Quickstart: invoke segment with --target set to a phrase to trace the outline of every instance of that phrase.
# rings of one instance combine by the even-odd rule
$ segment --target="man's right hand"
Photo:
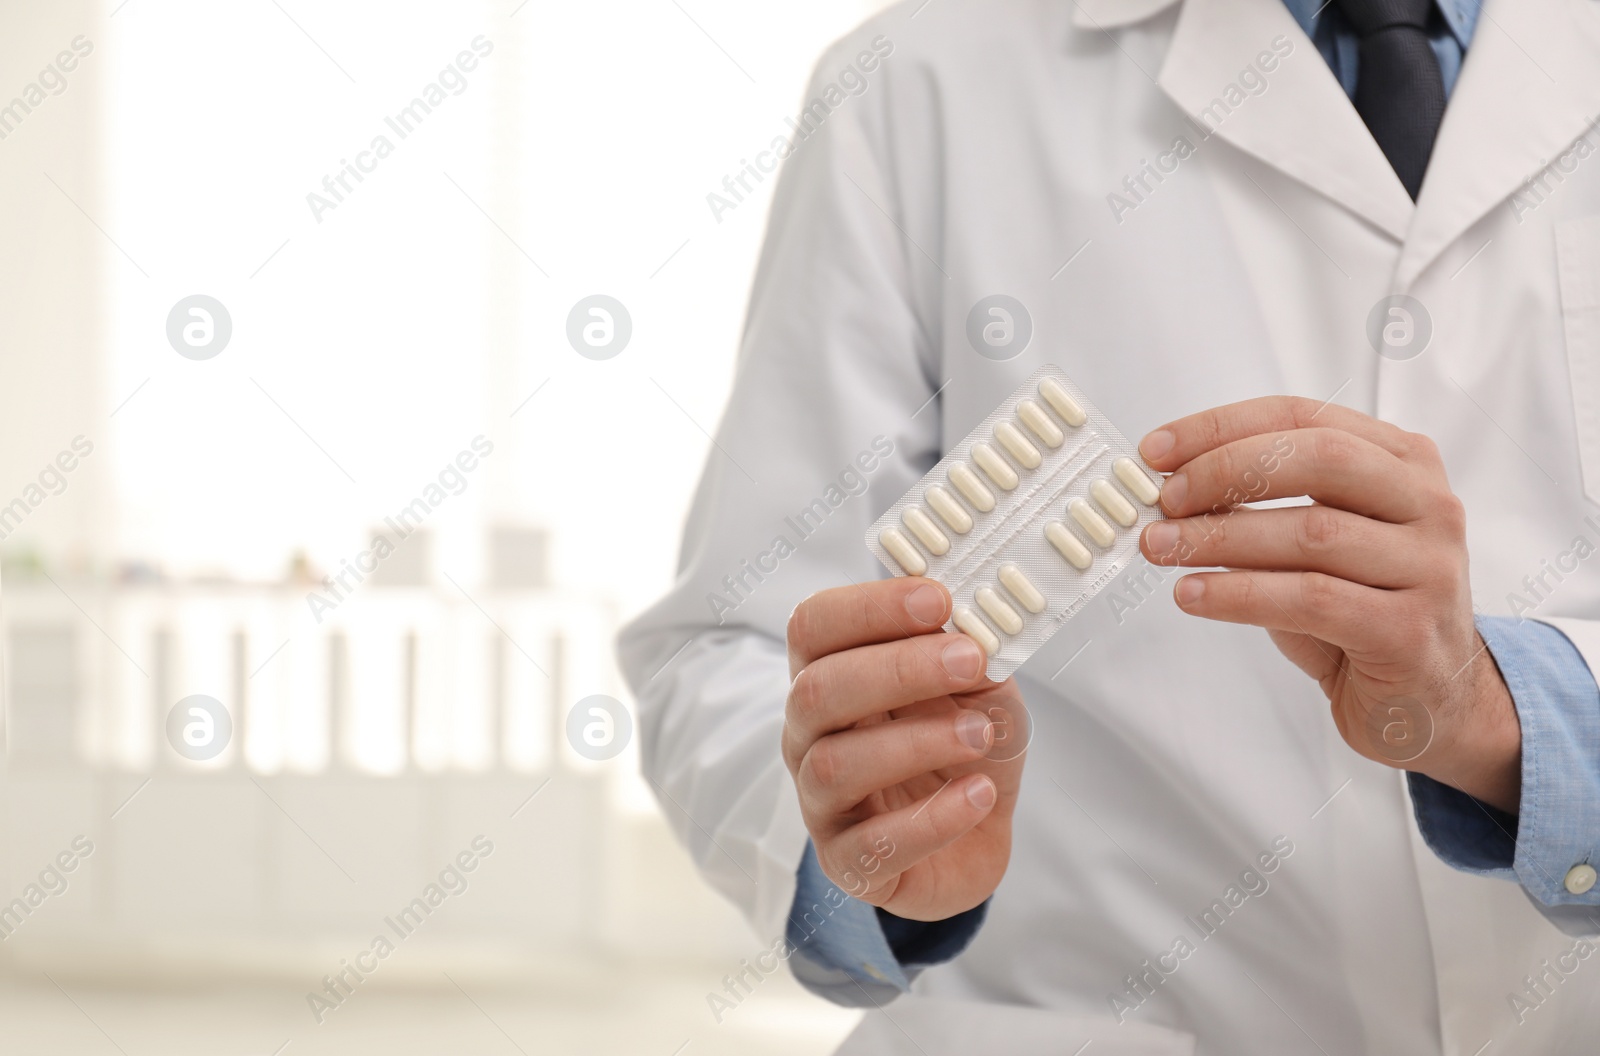
[[[791,675],[782,747],[822,869],[845,893],[907,919],[942,920],[981,904],[997,887],[1010,859],[1011,827],[1031,725],[1015,681],[989,682],[981,648],[968,636],[943,632],[952,604],[946,588],[931,579],[901,577],[822,591],[801,602],[788,621],[788,647]]]

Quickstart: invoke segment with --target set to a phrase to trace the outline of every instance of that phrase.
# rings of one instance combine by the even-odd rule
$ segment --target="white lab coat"
[[[640,702],[645,769],[693,818],[666,807],[708,880],[742,908],[765,939],[781,936],[806,835],[778,748],[786,683],[785,619],[807,593],[884,574],[861,541],[866,526],[1041,362],[1058,362],[1129,437],[1196,410],[1269,393],[1330,399],[1435,438],[1469,515],[1474,598],[1481,613],[1506,615],[1525,578],[1571,547],[1600,496],[1600,156],[1600,4],[1592,0],[1489,0],[1446,114],[1420,201],[1414,206],[1328,69],[1280,0],[912,0],[884,12],[821,60],[813,95],[879,34],[894,53],[786,161],[753,294],[735,386],[689,520],[678,585],[624,634],[621,652]],[[1507,997],[1572,945],[1513,885],[1451,871],[1421,843],[1401,773],[1359,758],[1338,737],[1319,688],[1281,657],[1260,630],[1187,618],[1170,601],[1170,577],[1152,577],[1078,616],[1017,675],[1035,720],[1010,866],[976,942],[954,962],[925,971],[909,996],[870,1012],[844,1052],[938,1054],[1200,1053],[1215,1056],[1372,1053],[1464,1056],[1593,1052],[1600,1023],[1600,956],[1589,958],[1520,1024]],[[1600,671],[1600,555],[1553,584],[1535,615],[1559,624]],[[1425,353],[1406,361],[1379,357],[1365,335],[1372,305],[1397,291],[1423,302],[1434,332]],[[1034,324],[1026,352],[1003,362],[976,354],[966,335],[969,308],[996,292],[1020,299]],[[1211,938],[1200,939],[1193,923],[1281,835],[1294,850]],[[1293,50],[1204,137],[1182,116],[1201,114],[1280,36]],[[1196,949],[1119,1023],[1111,997],[1133,1004],[1124,980],[1182,937]],[[1107,198],[1182,138],[1194,149],[1128,210]],[[802,540],[787,520],[818,497],[830,505],[825,527]],[[879,436],[894,446],[889,460],[860,459]],[[846,471],[872,463],[865,495]]]

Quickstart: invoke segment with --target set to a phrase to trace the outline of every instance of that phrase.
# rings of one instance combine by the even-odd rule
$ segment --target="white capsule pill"
[[[1159,496],[1159,488],[1141,468],[1130,458],[1125,456],[1114,460],[1113,467],[1116,476],[1144,505],[1153,506],[1157,503]]]
[[[1004,490],[1012,490],[1019,484],[1019,477],[1013,468],[992,448],[981,442],[974,445],[970,452],[974,461],[992,481]]]
[[[1003,586],[1031,613],[1041,613],[1046,605],[1046,600],[1042,594],[1017,565],[1008,563],[1001,566],[998,572],[998,577]]]
[[[936,484],[928,488],[925,494],[925,499],[928,504],[946,525],[959,534],[966,534],[973,526],[972,518],[948,491]]]
[[[977,475],[963,462],[957,462],[950,466],[948,477],[952,485],[980,512],[989,512],[995,508],[995,498],[993,494]]]
[[[1011,456],[1027,469],[1037,468],[1043,459],[1037,448],[1009,421],[1002,421],[996,425],[994,432],[995,437]]]
[[[975,598],[981,608],[1006,634],[1015,635],[1022,631],[1023,623],[1021,616],[992,588],[986,586],[978,589],[975,593]]]
[[[1019,402],[1017,409],[1017,416],[1029,430],[1048,446],[1052,448],[1058,447],[1064,442],[1064,433],[1036,402],[1026,399]]]
[[[899,530],[891,527],[883,530],[879,536],[879,542],[909,576],[922,576],[927,570],[927,563],[921,554]]]
[[[1068,510],[1072,517],[1091,539],[1095,543],[1102,548],[1109,548],[1115,540],[1114,530],[1085,500],[1076,497],[1068,501]]]
[[[1086,420],[1086,414],[1079,405],[1059,382],[1052,378],[1046,378],[1039,384],[1039,392],[1055,411],[1071,426],[1075,428],[1082,426]]]
[[[928,550],[936,556],[942,556],[950,550],[949,540],[920,507],[912,506],[905,509],[902,514],[902,521]]]
[[[1137,521],[1138,511],[1109,480],[1101,478],[1091,482],[1090,493],[1098,505],[1119,524],[1124,527],[1131,527]]]
[[[1085,570],[1092,564],[1093,558],[1089,548],[1060,521],[1051,521],[1046,525],[1045,534],[1050,543],[1077,569]]]
[[[993,656],[999,649],[1001,644],[999,639],[977,614],[967,607],[957,607],[953,614],[952,621],[959,630],[973,638],[980,646],[987,656]]]

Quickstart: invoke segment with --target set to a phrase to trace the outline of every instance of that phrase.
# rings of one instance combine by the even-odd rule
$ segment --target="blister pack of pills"
[[[1003,681],[1138,557],[1138,540],[1145,524],[1163,517],[1157,505],[1161,478],[1146,468],[1135,447],[1086,399],[1060,368],[1048,364],[1033,374],[869,529],[866,544],[893,574],[927,576],[944,584],[954,598],[953,615],[945,629],[967,633],[985,650],[989,679]]]

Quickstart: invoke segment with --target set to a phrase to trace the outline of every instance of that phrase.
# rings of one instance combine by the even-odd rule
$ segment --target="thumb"
[[[1343,651],[1334,645],[1308,634],[1270,629],[1267,634],[1281,653],[1312,679],[1322,684],[1339,672],[1343,659]]]

